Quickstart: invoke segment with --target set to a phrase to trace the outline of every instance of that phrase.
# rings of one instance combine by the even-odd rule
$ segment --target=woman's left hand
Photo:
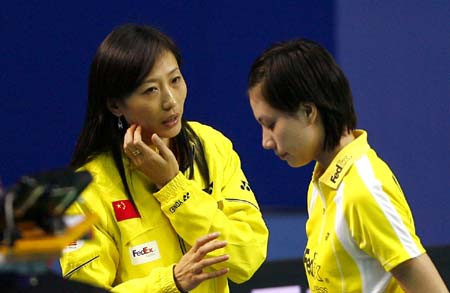
[[[187,253],[183,255],[179,262],[173,267],[173,273],[175,282],[179,290],[183,292],[192,290],[205,280],[216,278],[224,275],[228,273],[229,269],[225,268],[207,271],[205,269],[209,268],[213,265],[226,262],[229,258],[227,254],[213,257],[208,257],[207,254],[227,246],[227,241],[219,241],[215,240],[219,237],[219,232],[215,232],[202,237],[198,238],[192,248]]]
[[[151,182],[155,183],[158,188],[161,188],[177,175],[179,171],[179,166],[174,154],[156,133],[153,134],[151,138],[153,145],[149,147],[142,139],[142,127],[134,124],[127,129],[124,139],[124,144],[123,146],[125,153],[135,166],[148,177]]]

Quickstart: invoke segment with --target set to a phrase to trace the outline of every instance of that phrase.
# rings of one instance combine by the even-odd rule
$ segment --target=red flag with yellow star
[[[132,204],[130,200],[118,200],[120,201],[116,201],[112,202],[113,207],[117,222],[118,221],[120,221],[133,218],[139,218],[140,216],[134,205]]]

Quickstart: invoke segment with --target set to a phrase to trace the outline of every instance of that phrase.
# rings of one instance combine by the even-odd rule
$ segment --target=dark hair
[[[133,201],[126,179],[122,156],[122,150],[123,138],[127,128],[126,121],[122,131],[117,126],[118,118],[111,113],[107,107],[108,101],[122,101],[128,98],[144,81],[146,77],[152,69],[157,59],[166,51],[172,52],[180,66],[181,64],[181,53],[173,41],[159,30],[148,26],[132,24],[125,24],[113,30],[100,45],[91,64],[89,80],[87,113],[82,131],[78,139],[71,163],[72,167],[79,168],[101,153],[110,152],[120,175],[127,195]],[[197,135],[183,118],[181,131],[175,138],[171,146],[177,157],[182,172],[190,168],[190,177],[192,179],[194,160],[198,163],[201,175],[208,185],[209,181],[209,174],[202,144]]]
[[[353,104],[353,99],[350,87],[347,79],[328,51],[316,43],[305,39],[297,39],[275,44],[263,52],[261,56],[254,61],[249,74],[248,83],[249,90],[261,84],[261,93],[267,103],[273,108],[289,114],[295,114],[303,103],[312,103],[316,105],[321,116],[325,132],[323,150],[332,150],[339,144],[340,138],[345,130],[350,131],[355,129],[357,120]]]

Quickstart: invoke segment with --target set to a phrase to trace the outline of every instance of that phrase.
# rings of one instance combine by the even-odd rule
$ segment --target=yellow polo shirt
[[[304,255],[304,264],[311,292],[403,292],[389,271],[405,261],[423,254],[425,250],[416,234],[412,214],[400,186],[390,168],[377,155],[367,142],[367,133],[362,130],[355,130],[354,135],[356,139],[340,151],[325,171],[320,165],[316,164],[308,191],[308,209],[309,217],[306,226],[308,240]]]

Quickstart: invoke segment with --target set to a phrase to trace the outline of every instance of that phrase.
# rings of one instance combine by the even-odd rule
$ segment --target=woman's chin
[[[161,139],[170,139],[175,137],[180,133],[181,129],[181,124],[171,128],[172,129],[158,131],[156,132]]]
[[[309,162],[297,161],[290,160],[286,160],[288,165],[293,168],[298,168],[306,166]]]

